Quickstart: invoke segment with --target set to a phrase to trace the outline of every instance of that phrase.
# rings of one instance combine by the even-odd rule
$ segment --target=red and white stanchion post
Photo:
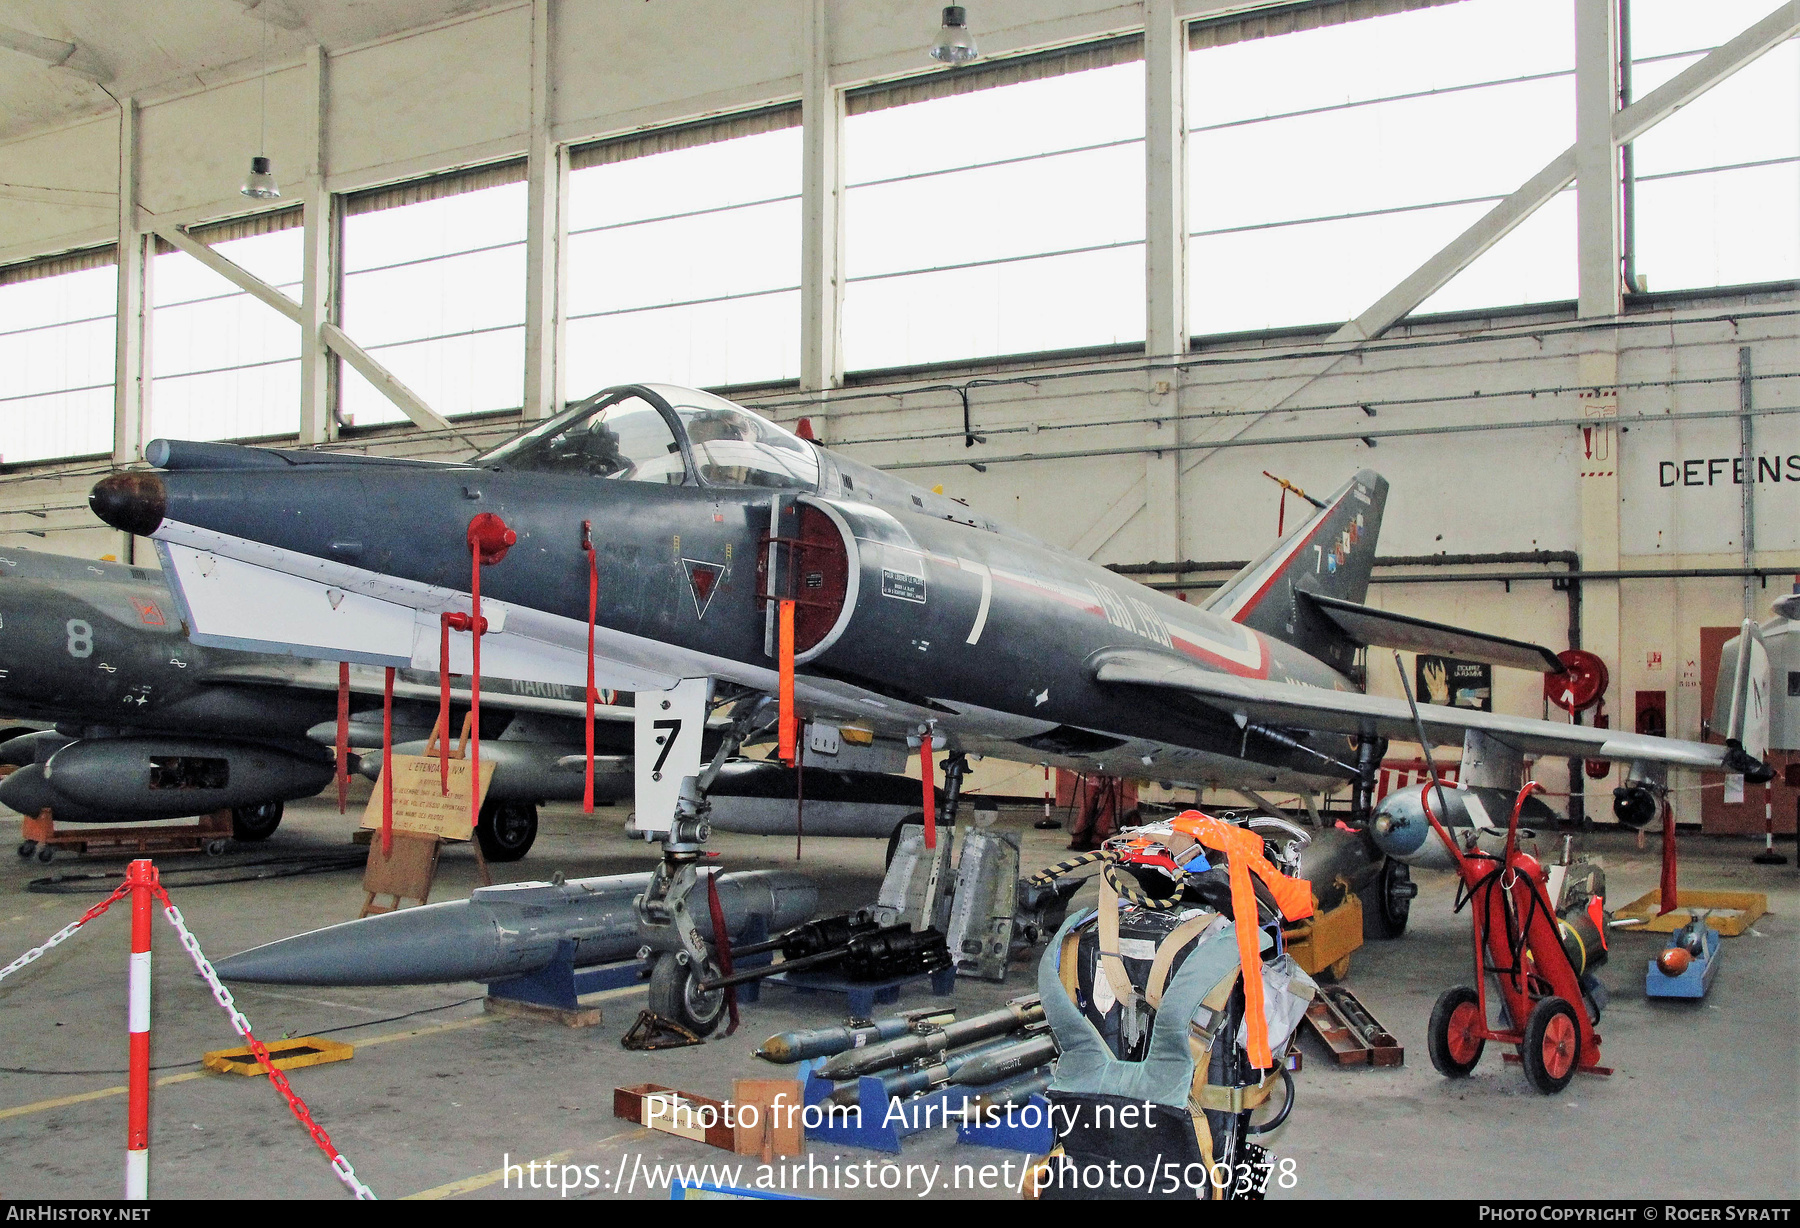
[[[125,878],[131,901],[131,947],[128,982],[128,1027],[129,1033],[127,1142],[125,1198],[139,1201],[148,1198],[149,1101],[152,897],[159,875],[151,860],[142,859],[131,862]]]
[[[126,1199],[147,1199],[148,1167],[149,1049],[151,948],[150,927],[152,899],[160,900],[164,912],[216,1002],[225,1010],[235,1031],[243,1038],[272,1085],[284,1097],[292,1113],[327,1158],[334,1176],[361,1201],[375,1197],[289,1084],[285,1074],[275,1067],[266,1047],[255,1036],[183,918],[160,883],[158,872],[148,858],[131,862],[124,881],[108,898],[92,906],[78,919],[0,969],[0,982],[24,969],[128,895],[132,903],[132,947],[129,966],[128,1017],[129,1034],[128,1115]]]

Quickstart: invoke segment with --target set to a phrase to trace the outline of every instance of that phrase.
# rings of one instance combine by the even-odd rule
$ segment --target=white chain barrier
[[[237,1008],[234,998],[204,955],[198,941],[160,885],[154,889],[162,901],[164,914],[177,932],[181,944],[217,1002],[227,1013],[234,1031],[245,1040],[272,1083],[288,1102],[289,1108],[329,1160],[332,1173],[360,1200],[374,1200],[377,1195],[357,1177],[352,1164],[339,1152],[322,1126],[315,1122],[303,1100],[292,1089],[284,1073],[273,1067],[266,1047],[254,1035],[247,1017]],[[106,900],[90,908],[82,917],[58,931],[39,946],[32,948],[0,970],[0,981],[39,959],[126,895],[130,886],[123,885]]]

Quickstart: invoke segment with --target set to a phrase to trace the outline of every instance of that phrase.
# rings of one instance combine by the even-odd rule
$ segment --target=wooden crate
[[[701,1142],[728,1151],[735,1151],[736,1131],[726,1124],[726,1104],[713,1099],[654,1084],[642,1084],[614,1090],[614,1116],[645,1127]],[[664,1102],[656,1108],[653,1118],[652,1100]],[[697,1114],[707,1125],[693,1119]]]
[[[1363,944],[1363,912],[1360,900],[1355,894],[1346,892],[1345,898],[1336,908],[1310,918],[1283,932],[1288,952],[1308,975],[1316,976],[1335,965],[1341,965],[1336,974],[1341,976],[1347,969],[1349,956]]]

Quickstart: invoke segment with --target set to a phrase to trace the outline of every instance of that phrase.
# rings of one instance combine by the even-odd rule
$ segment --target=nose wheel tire
[[[1527,1077],[1536,1089],[1546,1095],[1559,1093],[1569,1084],[1577,1067],[1580,1054],[1580,1034],[1574,1007],[1562,997],[1553,996],[1539,1000],[1528,1018],[1519,1053]]]
[[[1485,1039],[1478,1034],[1485,1024],[1476,991],[1472,987],[1458,986],[1447,990],[1437,1000],[1428,1025],[1428,1049],[1433,1067],[1447,1078],[1466,1078],[1479,1062],[1485,1047]]]
[[[694,964],[684,954],[664,953],[655,958],[649,984],[649,1009],[656,1014],[679,1023],[702,1037],[710,1035],[717,1027],[726,1009],[725,990],[705,992],[699,989],[700,978],[694,975]]]
[[[243,842],[255,842],[265,840],[274,833],[283,818],[285,804],[279,800],[258,805],[237,807],[232,810],[233,839]]]
[[[538,828],[537,806],[529,802],[490,800],[482,806],[475,833],[484,857],[490,862],[514,862],[524,857],[534,843]]]

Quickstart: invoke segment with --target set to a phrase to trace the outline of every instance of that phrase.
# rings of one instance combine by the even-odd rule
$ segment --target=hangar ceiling
[[[197,89],[257,68],[265,28],[270,63],[297,60],[308,45],[321,45],[333,51],[508,3],[504,0],[141,0],[125,6],[110,0],[12,0],[0,14],[0,141],[112,108],[112,102],[94,81],[71,69],[90,68],[113,95],[151,99]],[[33,38],[75,44],[79,49],[63,69],[6,46]]]

